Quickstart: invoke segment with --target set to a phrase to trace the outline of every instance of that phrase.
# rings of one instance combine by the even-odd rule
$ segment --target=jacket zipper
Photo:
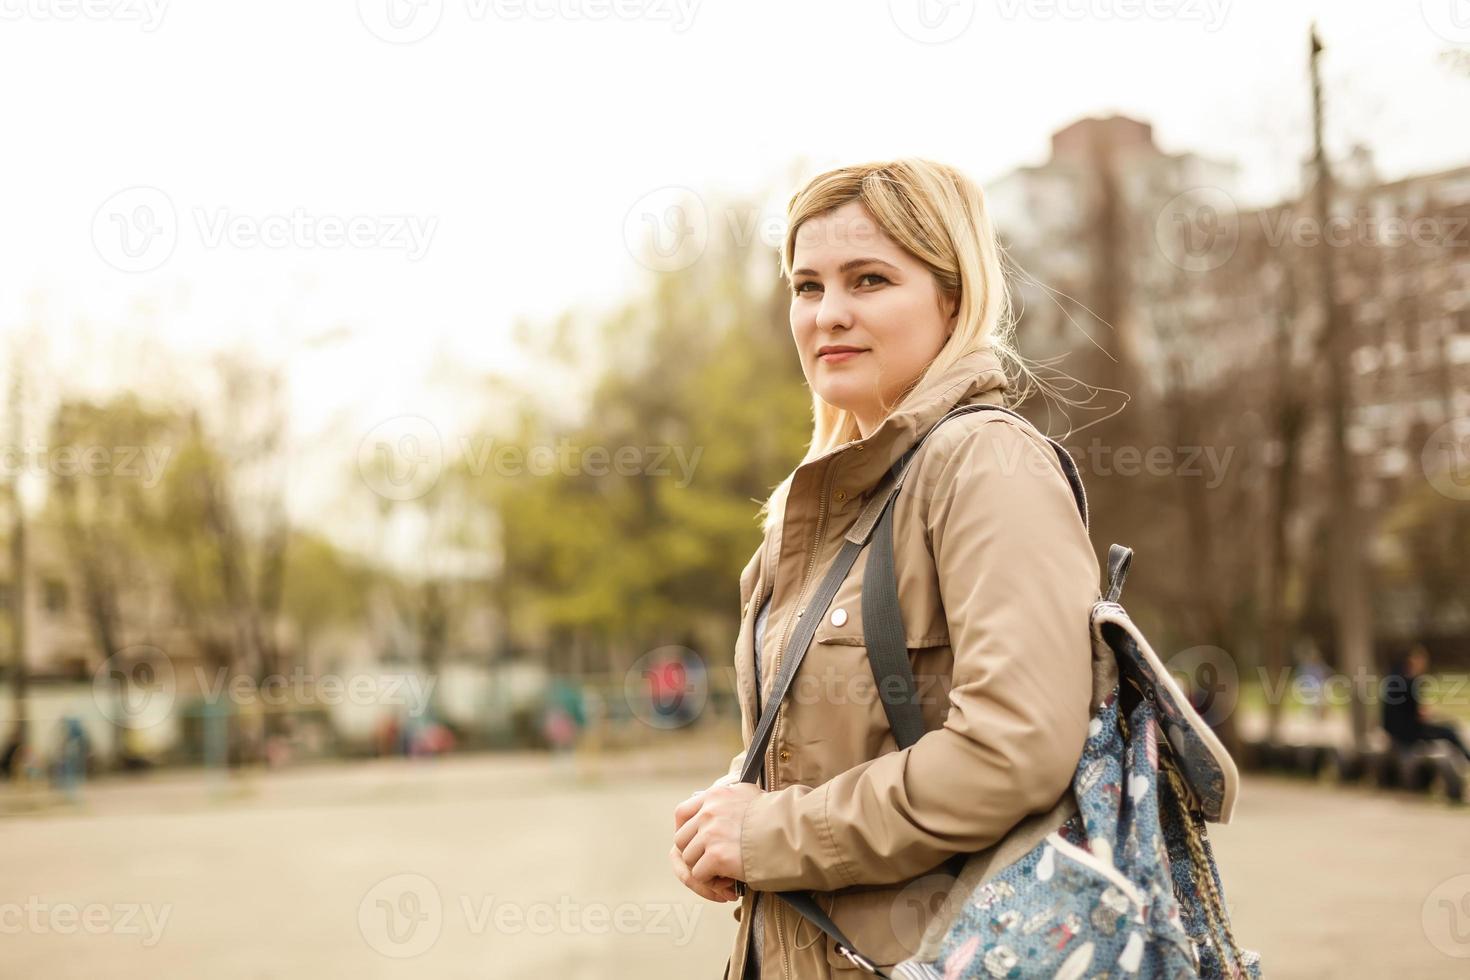
[[[802,604],[817,561],[826,514],[829,487],[833,470],[829,464],[823,483],[813,545],[797,597],[797,615],[804,614]],[[784,705],[780,705],[774,722],[766,760],[767,766],[767,791],[773,791],[775,787],[775,748],[779,743],[780,724]],[[790,969],[782,917],[781,902],[777,902],[773,909],[780,953],[783,979],[790,980]],[[772,670],[772,678],[779,674],[781,662],[796,615],[792,615],[786,623]]]

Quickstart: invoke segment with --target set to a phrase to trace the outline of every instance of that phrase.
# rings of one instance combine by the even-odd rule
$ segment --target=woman
[[[720,780],[677,806],[671,862],[680,881],[707,900],[741,902],[728,977],[811,978],[860,975],[828,937],[770,892],[806,888],[860,951],[885,968],[911,955],[951,882],[942,867],[953,855],[997,848],[1028,814],[1047,814],[1063,803],[1086,736],[1091,686],[1089,612],[1098,595],[1099,566],[1069,486],[1052,449],[1036,431],[1003,412],[972,412],[946,422],[915,454],[892,514],[899,604],[927,732],[918,742],[899,752],[871,680],[862,625],[862,554],[828,606],[775,723],[758,784],[738,782],[744,751]],[[814,178],[789,203],[781,272],[791,287],[790,321],[797,354],[813,394],[814,433],[806,457],[766,501],[763,542],[740,577],[743,617],[734,655],[746,746],[797,616],[893,463],[954,406],[1003,402],[1025,371],[1014,352],[1001,253],[978,186],[952,168],[920,159],[837,169]]]

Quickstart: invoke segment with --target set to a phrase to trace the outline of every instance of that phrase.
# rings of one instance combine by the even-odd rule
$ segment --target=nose
[[[840,291],[830,290],[824,293],[817,311],[815,323],[820,330],[827,331],[846,329],[851,326],[851,312],[846,298]]]

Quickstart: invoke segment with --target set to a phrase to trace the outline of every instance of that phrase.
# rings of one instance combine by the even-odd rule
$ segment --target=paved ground
[[[550,766],[540,757],[467,757],[422,764],[391,761],[308,769],[221,783],[195,774],[89,787],[83,806],[26,813],[13,794],[0,800],[0,930],[0,977],[396,978],[405,977],[718,977],[736,926],[729,909],[687,896],[665,869],[672,805],[707,780],[665,775],[652,763],[604,769],[599,777]],[[1470,939],[1470,876],[1470,814],[1410,798],[1331,790],[1274,779],[1247,783],[1233,824],[1214,833],[1239,939],[1262,952],[1268,977],[1463,977],[1470,973]]]

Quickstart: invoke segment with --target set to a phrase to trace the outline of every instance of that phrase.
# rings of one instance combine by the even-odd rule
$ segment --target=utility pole
[[[12,679],[15,732],[21,745],[28,745],[28,666],[26,658],[26,586],[28,574],[25,519],[19,485],[24,466],[19,464],[6,481],[6,496],[11,512],[10,560],[11,584],[9,594],[12,629]],[[24,393],[22,359],[13,356],[11,363],[12,375],[9,396],[10,435],[13,454],[20,454],[24,441],[23,410]]]
[[[1323,97],[1319,64],[1323,48],[1315,23],[1311,27],[1309,64],[1312,88],[1315,178],[1313,198],[1318,234],[1315,246],[1323,317],[1322,342],[1327,379],[1327,399],[1330,451],[1330,532],[1332,604],[1338,666],[1351,680],[1351,721],[1354,744],[1360,754],[1365,750],[1369,725],[1363,687],[1372,661],[1372,627],[1370,602],[1365,585],[1364,523],[1360,512],[1356,466],[1346,439],[1352,394],[1349,358],[1349,327],[1336,298],[1334,256],[1326,235],[1331,214],[1332,178],[1323,137],[1324,122]]]

